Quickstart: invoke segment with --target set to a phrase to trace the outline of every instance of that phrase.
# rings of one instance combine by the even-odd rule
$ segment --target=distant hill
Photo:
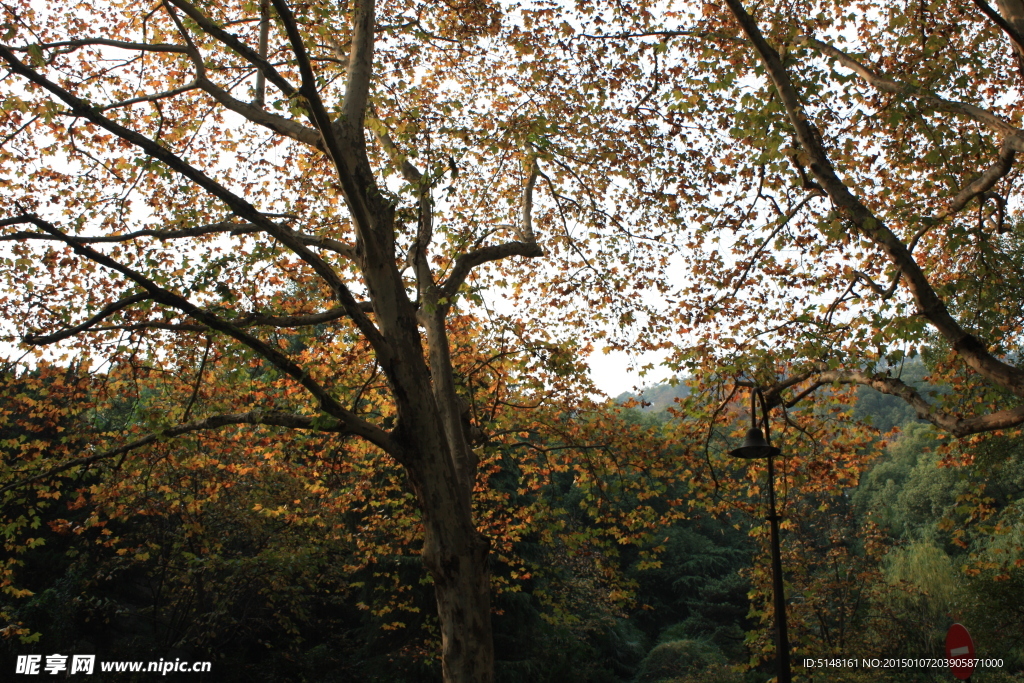
[[[640,408],[643,412],[659,413],[674,405],[676,398],[685,398],[689,393],[689,388],[680,381],[675,384],[664,382],[642,389],[639,393],[625,392],[616,397],[615,402],[622,404],[632,399],[651,404]]]
[[[868,387],[862,386],[857,388],[857,400],[851,415],[854,419],[868,422],[883,432],[889,431],[892,427],[919,421],[913,408],[896,396],[882,394]],[[673,406],[676,398],[685,398],[689,393],[689,388],[680,381],[674,385],[668,382],[664,382],[641,389],[640,393],[624,392],[615,398],[616,403],[622,404],[632,399],[651,404],[636,409],[659,417],[668,408]],[[928,370],[918,357],[892,369],[892,374],[899,377],[919,390],[927,391],[930,389],[924,380]],[[937,393],[944,393],[949,389],[938,388]],[[928,393],[936,393],[934,388]]]

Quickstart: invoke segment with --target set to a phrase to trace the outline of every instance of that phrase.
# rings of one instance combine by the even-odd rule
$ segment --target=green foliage
[[[740,576],[739,570],[750,562],[750,541],[746,534],[726,525],[707,518],[698,517],[665,530],[664,537],[657,539],[665,546],[658,557],[660,566],[635,572],[638,585],[638,599],[650,608],[636,613],[633,619],[659,642],[690,640],[706,641],[731,658],[742,659],[742,649],[747,620],[749,582]]]
[[[741,676],[727,666],[725,658],[714,646],[701,641],[689,640],[675,640],[661,643],[651,650],[641,663],[634,683],[737,683],[742,680]]]
[[[954,513],[958,496],[966,490],[964,474],[956,469],[939,467],[941,456],[935,429],[929,425],[909,423],[902,434],[888,447],[886,454],[862,479],[852,499],[861,517],[887,529],[894,538],[904,540],[935,538],[940,522]]]

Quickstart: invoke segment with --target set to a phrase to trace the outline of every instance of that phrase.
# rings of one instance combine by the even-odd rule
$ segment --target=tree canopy
[[[388,556],[393,577],[405,576],[401,556],[419,552],[435,592],[443,676],[450,681],[493,680],[492,588],[515,593],[543,566],[522,544],[541,539],[549,568],[578,577],[545,595],[552,610],[569,613],[594,586],[607,587],[607,612],[625,599],[618,546],[634,548],[637,567],[656,568],[654,532],[691,509],[753,511],[753,505],[722,496],[718,472],[760,494],[752,471],[715,462],[716,437],[735,431],[743,386],[760,385],[785,418],[779,441],[799,449],[784,476],[808,500],[836,501],[882,448],[872,432],[848,424],[854,384],[900,398],[921,418],[957,437],[1003,432],[1024,423],[1022,239],[1015,154],[1024,150],[1019,91],[1024,74],[1024,7],[1019,0],[892,3],[793,2],[505,4],[486,0],[216,3],[168,0],[152,5],[105,0],[47,4],[18,0],[3,4],[0,205],[3,341],[20,349],[7,366],[7,420],[21,430],[3,443],[8,549],[30,551],[39,525],[91,534],[113,549],[122,539],[107,524],[132,515],[174,517],[168,546],[196,555],[224,550],[209,530],[233,525],[221,510],[200,524],[205,504],[233,495],[267,519],[302,525],[325,538],[293,580],[318,571],[321,551],[346,554],[355,573]],[[594,402],[582,357],[596,348],[671,351],[670,363],[692,386],[665,430]],[[389,628],[421,606],[392,596],[362,603]],[[244,515],[233,521],[250,546],[266,529]],[[121,549],[145,561],[153,551],[136,533]],[[50,515],[57,502],[92,511],[81,519]],[[927,377],[901,374],[918,355],[925,358]],[[660,656],[694,656],[701,648],[671,645]],[[11,559],[4,588],[18,593]],[[572,497],[572,513],[550,501]]]

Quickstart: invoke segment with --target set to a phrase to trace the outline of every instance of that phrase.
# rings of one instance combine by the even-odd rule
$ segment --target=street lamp
[[[768,471],[769,512],[767,519],[770,525],[770,542],[772,566],[774,611],[775,615],[778,683],[791,683],[790,655],[786,621],[785,604],[779,537],[779,517],[776,511],[774,484],[774,457],[781,453],[780,449],[771,445],[768,410],[762,391],[755,385],[752,390],[751,413],[751,426],[741,447],[730,451],[731,456],[747,459],[767,459]],[[757,425],[757,403],[761,405],[764,434]]]

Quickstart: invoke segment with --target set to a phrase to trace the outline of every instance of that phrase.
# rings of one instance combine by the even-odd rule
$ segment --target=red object
[[[966,628],[958,623],[954,623],[948,630],[945,643],[945,656],[951,660],[950,668],[956,679],[965,680],[969,679],[974,669],[975,648],[972,640]]]

